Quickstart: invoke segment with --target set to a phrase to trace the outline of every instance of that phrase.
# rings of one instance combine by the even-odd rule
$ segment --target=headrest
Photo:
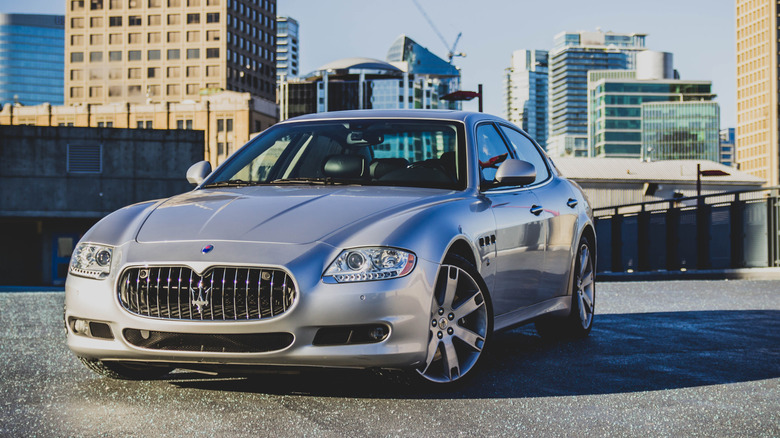
[[[390,172],[406,167],[409,164],[407,160],[403,158],[387,158],[383,159],[376,159],[372,161],[369,167],[371,177],[375,179],[379,179]]]
[[[327,157],[323,166],[323,172],[325,176],[340,178],[357,178],[364,175],[365,167],[365,159],[363,156],[355,155],[332,155]]]

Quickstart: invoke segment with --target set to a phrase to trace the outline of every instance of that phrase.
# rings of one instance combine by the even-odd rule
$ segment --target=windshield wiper
[[[234,180],[220,181],[216,182],[205,185],[201,188],[224,187],[234,187],[249,186],[261,184],[260,182],[254,182],[238,179],[232,179]]]
[[[277,179],[270,182],[270,184],[301,184],[324,185],[330,185],[351,184],[355,184],[352,182],[342,181],[336,180],[331,177],[318,178],[314,177],[309,178],[307,177],[300,177],[296,178],[289,178]]]

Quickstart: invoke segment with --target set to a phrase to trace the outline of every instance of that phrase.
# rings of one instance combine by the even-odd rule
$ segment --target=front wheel
[[[425,363],[416,371],[427,381],[442,384],[458,381],[475,369],[484,352],[492,333],[492,308],[486,285],[474,266],[466,260],[458,256],[448,256],[440,269],[432,300],[429,322],[427,357]]]

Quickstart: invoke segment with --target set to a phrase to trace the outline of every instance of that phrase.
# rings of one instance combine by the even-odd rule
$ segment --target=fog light
[[[387,336],[388,332],[387,328],[384,326],[377,326],[369,330],[369,336],[372,340],[376,341],[380,341],[382,340]]]
[[[74,323],[73,328],[74,333],[84,335],[89,335],[89,325],[88,321],[84,320],[77,319]]]

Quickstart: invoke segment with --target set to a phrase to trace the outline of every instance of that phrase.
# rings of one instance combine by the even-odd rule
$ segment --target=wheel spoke
[[[586,311],[582,293],[578,293],[578,297],[579,311],[581,321],[585,322],[587,319],[587,313]]]
[[[587,307],[587,309],[588,313],[592,313],[593,306],[592,297],[590,293],[589,294],[589,290],[584,288],[582,291],[580,297],[581,295],[582,300]]]
[[[587,288],[591,285],[593,284],[593,279],[594,281],[592,269],[591,271],[584,276],[582,278],[582,286],[580,286],[584,289]]]
[[[446,374],[451,381],[460,376],[460,371],[458,359],[456,351],[451,339],[443,340],[445,355]]]
[[[584,279],[585,275],[589,268],[589,249],[584,245],[581,249],[580,258],[580,277]]]
[[[484,305],[484,299],[478,290],[471,298],[466,301],[453,311],[455,318],[453,319],[458,320],[469,315]]]
[[[455,326],[453,335],[457,337],[462,340],[470,346],[476,351],[481,351],[482,349],[481,345],[485,344],[484,343],[484,338],[472,331],[464,327],[460,326]]]
[[[437,351],[439,347],[440,340],[431,332],[431,338],[429,342],[427,355],[426,360],[426,365],[422,373],[426,373],[431,365],[433,361]]]
[[[451,306],[454,300],[457,289],[458,282],[459,272],[458,268],[454,267],[449,267],[447,274],[447,281],[444,295],[442,305],[445,306]],[[455,278],[452,279],[453,273]]]

